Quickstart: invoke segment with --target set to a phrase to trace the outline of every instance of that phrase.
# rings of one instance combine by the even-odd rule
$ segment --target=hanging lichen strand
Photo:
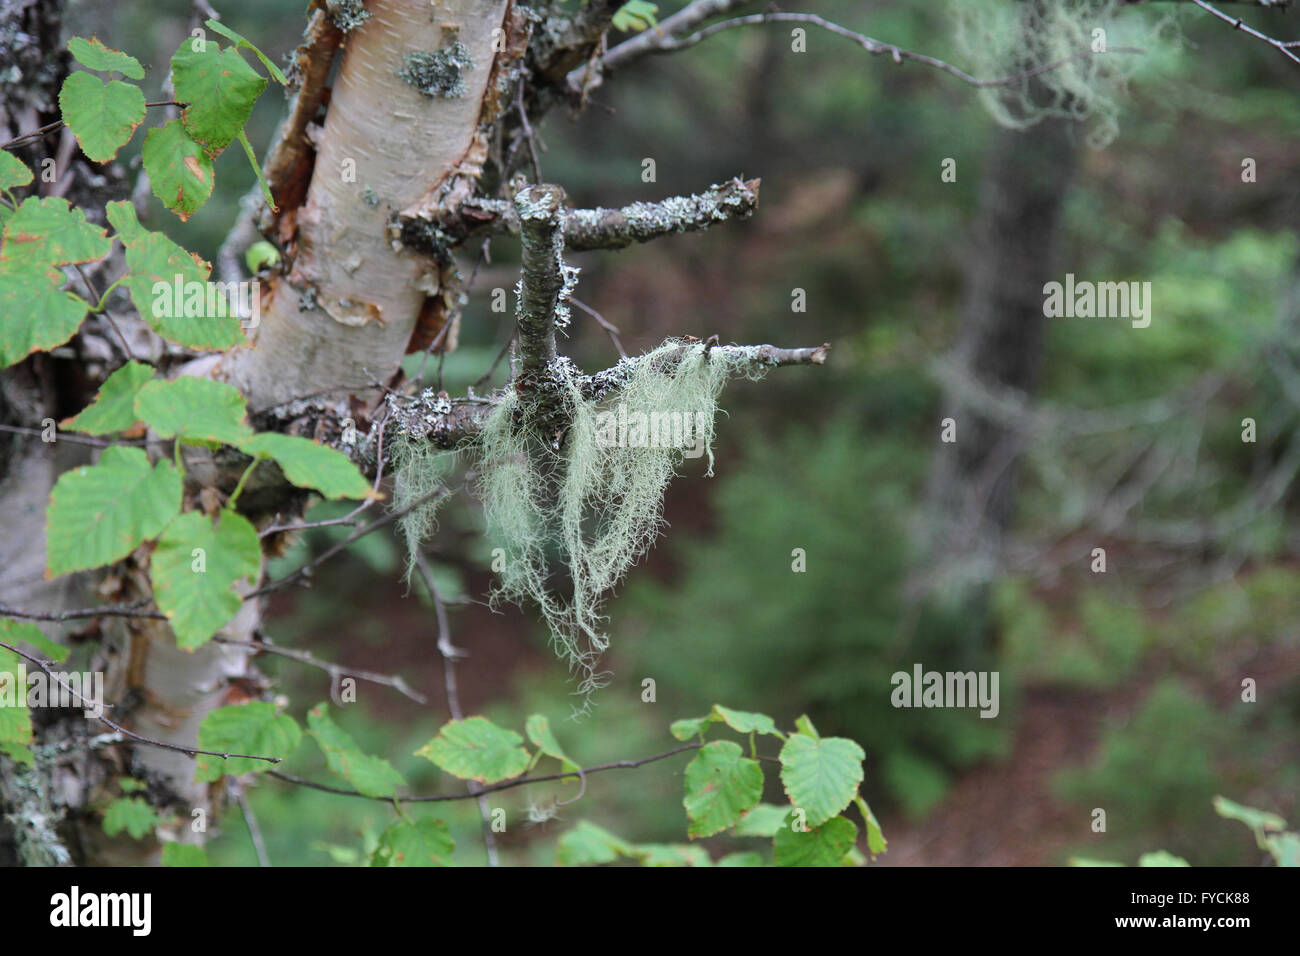
[[[1020,82],[982,88],[979,96],[998,123],[1013,128],[1026,128],[1052,115],[1087,121],[1089,142],[1098,149],[1109,144],[1118,133],[1119,104],[1130,76],[1141,67],[1143,48],[1166,46],[1178,39],[1173,14],[1137,15],[1118,19],[1112,16],[1122,0],[1035,0],[1031,3],[1010,3],[1005,0],[949,0],[945,14],[954,28],[957,45],[976,76],[1023,74]]]
[[[535,602],[545,618],[557,653],[567,660],[584,696],[603,684],[605,676],[598,671],[599,658],[610,642],[602,627],[601,600],[651,544],[659,531],[664,490],[687,451],[696,448],[707,455],[712,475],[712,436],[718,396],[730,374],[761,378],[766,368],[748,356],[671,339],[646,355],[624,361],[607,375],[617,389],[608,399],[585,397],[581,373],[564,357],[552,366],[565,385],[564,413],[568,424],[558,448],[546,419],[529,414],[517,392],[511,388],[486,421],[478,439],[480,477],[477,483],[490,533],[504,547],[505,563],[492,601]],[[567,565],[571,582],[567,598],[551,582],[551,554]],[[629,421],[644,428],[619,431],[618,423]]]

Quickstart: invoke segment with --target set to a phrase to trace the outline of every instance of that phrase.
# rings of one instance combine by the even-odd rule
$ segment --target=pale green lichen
[[[427,97],[456,98],[465,95],[464,74],[475,66],[469,48],[457,40],[440,51],[415,51],[404,56],[402,66],[397,75]]]
[[[462,448],[471,461],[490,536],[504,551],[504,566],[494,565],[501,577],[491,596],[493,605],[533,602],[540,610],[557,653],[567,661],[585,700],[606,681],[598,662],[609,644],[601,612],[603,599],[659,535],[664,489],[687,454],[707,457],[707,474],[712,475],[714,424],[720,392],[730,376],[761,378],[768,368],[754,349],[711,349],[704,343],[669,340],[657,348],[588,379],[567,358],[556,358],[527,397],[508,385],[477,435]],[[417,429],[407,428],[393,439],[394,509],[408,508],[443,485],[457,453],[441,450]],[[416,564],[419,548],[435,528],[440,496],[414,508],[400,520],[408,546],[407,583]],[[609,423],[616,410],[629,420],[689,423],[673,432],[673,441],[615,441]],[[449,409],[430,404],[431,418]],[[567,582],[556,565],[567,567]]]
[[[578,693],[589,696],[607,677],[598,671],[599,659],[609,644],[601,613],[602,598],[646,551],[659,533],[664,490],[684,456],[681,447],[629,447],[606,441],[598,432],[599,413],[622,403],[630,415],[654,413],[669,421],[676,416],[700,424],[698,438],[712,475],[714,421],[719,393],[730,376],[740,373],[759,378],[765,370],[742,355],[709,350],[703,345],[671,340],[651,352],[623,364],[620,387],[603,401],[585,398],[577,369],[565,362],[555,363],[563,377],[569,427],[558,451],[547,436],[529,427],[522,399],[512,388],[494,410],[479,437],[479,491],[491,535],[503,543],[507,560],[492,601],[536,602],[549,628],[553,644],[578,679]],[[563,595],[551,582],[550,557],[554,553],[568,568],[570,582]]]
[[[1090,143],[1100,149],[1117,136],[1120,106],[1129,78],[1142,62],[1142,54],[1113,52],[1116,47],[1144,47],[1171,25],[1169,18],[1144,19],[1141,14],[1126,10],[1123,17],[1112,17],[1120,0],[1034,0],[1033,4],[1003,0],[950,0],[948,9],[964,69],[982,79],[1025,75],[1011,84],[981,88],[979,96],[999,125],[1022,129],[1054,115],[1087,122]]]

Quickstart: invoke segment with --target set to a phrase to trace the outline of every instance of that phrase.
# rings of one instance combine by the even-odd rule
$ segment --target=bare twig
[[[282,762],[282,758],[236,753],[225,753],[185,747],[141,735],[129,730],[101,715],[95,715],[92,719],[97,719],[114,731],[137,742],[185,754],[191,757],[205,755],[229,759],[233,757],[265,761],[274,764]],[[54,682],[64,689],[75,699],[95,710],[100,710],[102,702],[91,701],[72,688],[54,673],[45,661],[23,652],[8,643],[0,641],[1,647],[36,665]]]
[[[632,769],[671,757],[683,752],[697,750],[702,745],[698,743],[688,743],[649,757],[633,760],[626,760],[545,775],[531,776],[525,775],[483,787],[480,794],[486,794],[537,783],[559,780],[617,769]],[[392,797],[371,797],[358,791],[321,784],[271,769],[267,774],[282,781],[334,794],[392,802]],[[479,794],[458,793],[403,797],[395,798],[400,802],[424,803],[433,802],[449,802],[473,798]]]
[[[248,641],[217,636],[212,639],[218,643],[235,646],[241,646],[276,655],[318,668],[331,676],[331,691],[335,689],[340,678],[350,676],[373,683],[390,687],[407,697],[423,705],[427,703],[427,698],[412,689],[401,676],[383,674],[344,666],[319,659],[309,652],[280,646],[263,639]]]

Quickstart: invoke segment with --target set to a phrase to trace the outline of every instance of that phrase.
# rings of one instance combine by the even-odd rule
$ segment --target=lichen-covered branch
[[[621,208],[598,208],[568,210],[564,217],[563,230],[565,248],[574,251],[588,251],[600,249],[622,249],[634,243],[647,242],[664,236],[704,230],[720,223],[749,218],[757,208],[761,181],[736,178],[726,183],[712,186],[700,193],[672,197],[656,202],[637,202]],[[476,199],[466,202],[462,218],[475,227],[490,226],[518,235],[521,227],[518,215],[511,204],[501,200]]]
[[[563,244],[563,194],[559,187],[540,185],[522,188],[515,197],[515,211],[519,221],[522,244],[522,261],[518,313],[519,342],[523,377],[528,380],[540,376],[556,357],[555,332],[556,313],[564,283],[561,255]]]

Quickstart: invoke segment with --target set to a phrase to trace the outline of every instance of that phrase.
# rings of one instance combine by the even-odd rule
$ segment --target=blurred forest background
[[[870,56],[850,41],[810,28],[807,53],[794,53],[786,24],[728,30],[680,54],[644,59],[600,88],[579,118],[556,110],[540,129],[542,173],[584,207],[694,192],[737,175],[762,178],[761,208],[752,220],[617,253],[583,255],[579,298],[618,326],[630,354],[677,334],[788,346],[835,345],[826,367],[780,369],[762,383],[735,382],[724,395],[715,478],[690,461],[667,495],[668,532],[609,605],[613,680],[588,719],[567,722],[569,685],[531,610],[488,611],[490,548],[475,501],[461,494],[443,511],[432,557],[452,610],[453,640],[472,654],[458,669],[466,709],[518,727],[527,712],[547,712],[565,749],[583,764],[648,755],[672,746],[667,724],[719,704],[771,713],[784,726],[806,711],[822,732],[858,739],[869,753],[865,790],[890,842],[881,864],[1060,864],[1077,855],[1124,862],[1161,847],[1199,864],[1255,865],[1262,856],[1238,825],[1213,814],[1214,793],[1297,819],[1300,788],[1300,493],[1300,315],[1295,226],[1300,209],[1300,66],[1184,3],[1118,10],[1109,43],[1138,39],[1147,53],[1123,58],[1127,80],[1083,123],[1046,120],[1017,133],[998,126],[978,91],[938,71]],[[342,726],[401,770],[418,793],[458,789],[413,752],[446,720],[432,609],[400,583],[403,542],[377,534],[317,571],[314,587],[275,597],[267,627],[271,639],[358,667],[401,674],[431,699],[427,708],[379,686],[360,684],[360,705],[334,709]],[[552,863],[556,838],[583,817],[636,841],[682,840],[681,759],[592,778],[585,798],[542,826],[520,824],[545,785],[493,796],[513,823],[501,842],[504,863]],[[276,865],[362,863],[392,808],[261,780],[249,795]],[[990,76],[955,30],[957,2],[814,0],[790,6]],[[69,28],[140,56],[156,85],[189,25],[189,0],[74,3]],[[517,243],[497,238],[471,289],[459,346],[440,370],[453,395],[484,374],[511,330],[489,297],[516,282]],[[1153,283],[1151,326],[1110,319],[1005,320],[1027,296],[1040,313],[1042,281],[1077,278]],[[1001,712],[892,709],[889,676],[917,662],[936,670],[995,669],[1001,673]],[[220,159],[213,202],[187,225],[157,207],[151,223],[212,260],[253,177],[243,155],[230,149]],[[303,0],[222,0],[222,19],[277,59],[298,43]],[[259,660],[299,710],[329,696],[328,676],[283,659]],[[958,513],[943,485],[978,474],[989,481],[966,543],[936,538]],[[982,363],[993,348],[1012,393],[965,396],[945,358]],[[606,333],[578,312],[566,348],[588,370],[617,360]],[[462,863],[481,862],[477,806],[465,801],[436,808],[452,826]],[[209,848],[215,863],[256,863],[246,828],[234,810]],[[264,154],[282,105],[265,96],[248,130]],[[1300,35],[1297,16],[1249,11],[1250,21],[1288,40]],[[939,421],[955,408],[964,456],[945,460]],[[277,575],[336,540],[322,528],[285,557]],[[791,549],[806,549],[807,573],[791,573]],[[1107,810],[1107,833],[1090,832],[1094,807]],[[1257,681],[1258,703],[1241,703],[1241,681]],[[323,779],[302,754],[288,770]],[[645,677],[657,681],[657,703],[640,701]],[[640,181],[645,157],[656,160],[658,182]],[[1242,182],[1244,157],[1257,161],[1257,182]],[[1092,571],[1095,547],[1107,549],[1106,573]],[[1245,417],[1257,421],[1257,441],[1241,441]],[[792,312],[793,289],[806,290],[807,311]],[[945,158],[956,159],[956,182],[940,178]],[[682,4],[660,0],[661,19]]]

